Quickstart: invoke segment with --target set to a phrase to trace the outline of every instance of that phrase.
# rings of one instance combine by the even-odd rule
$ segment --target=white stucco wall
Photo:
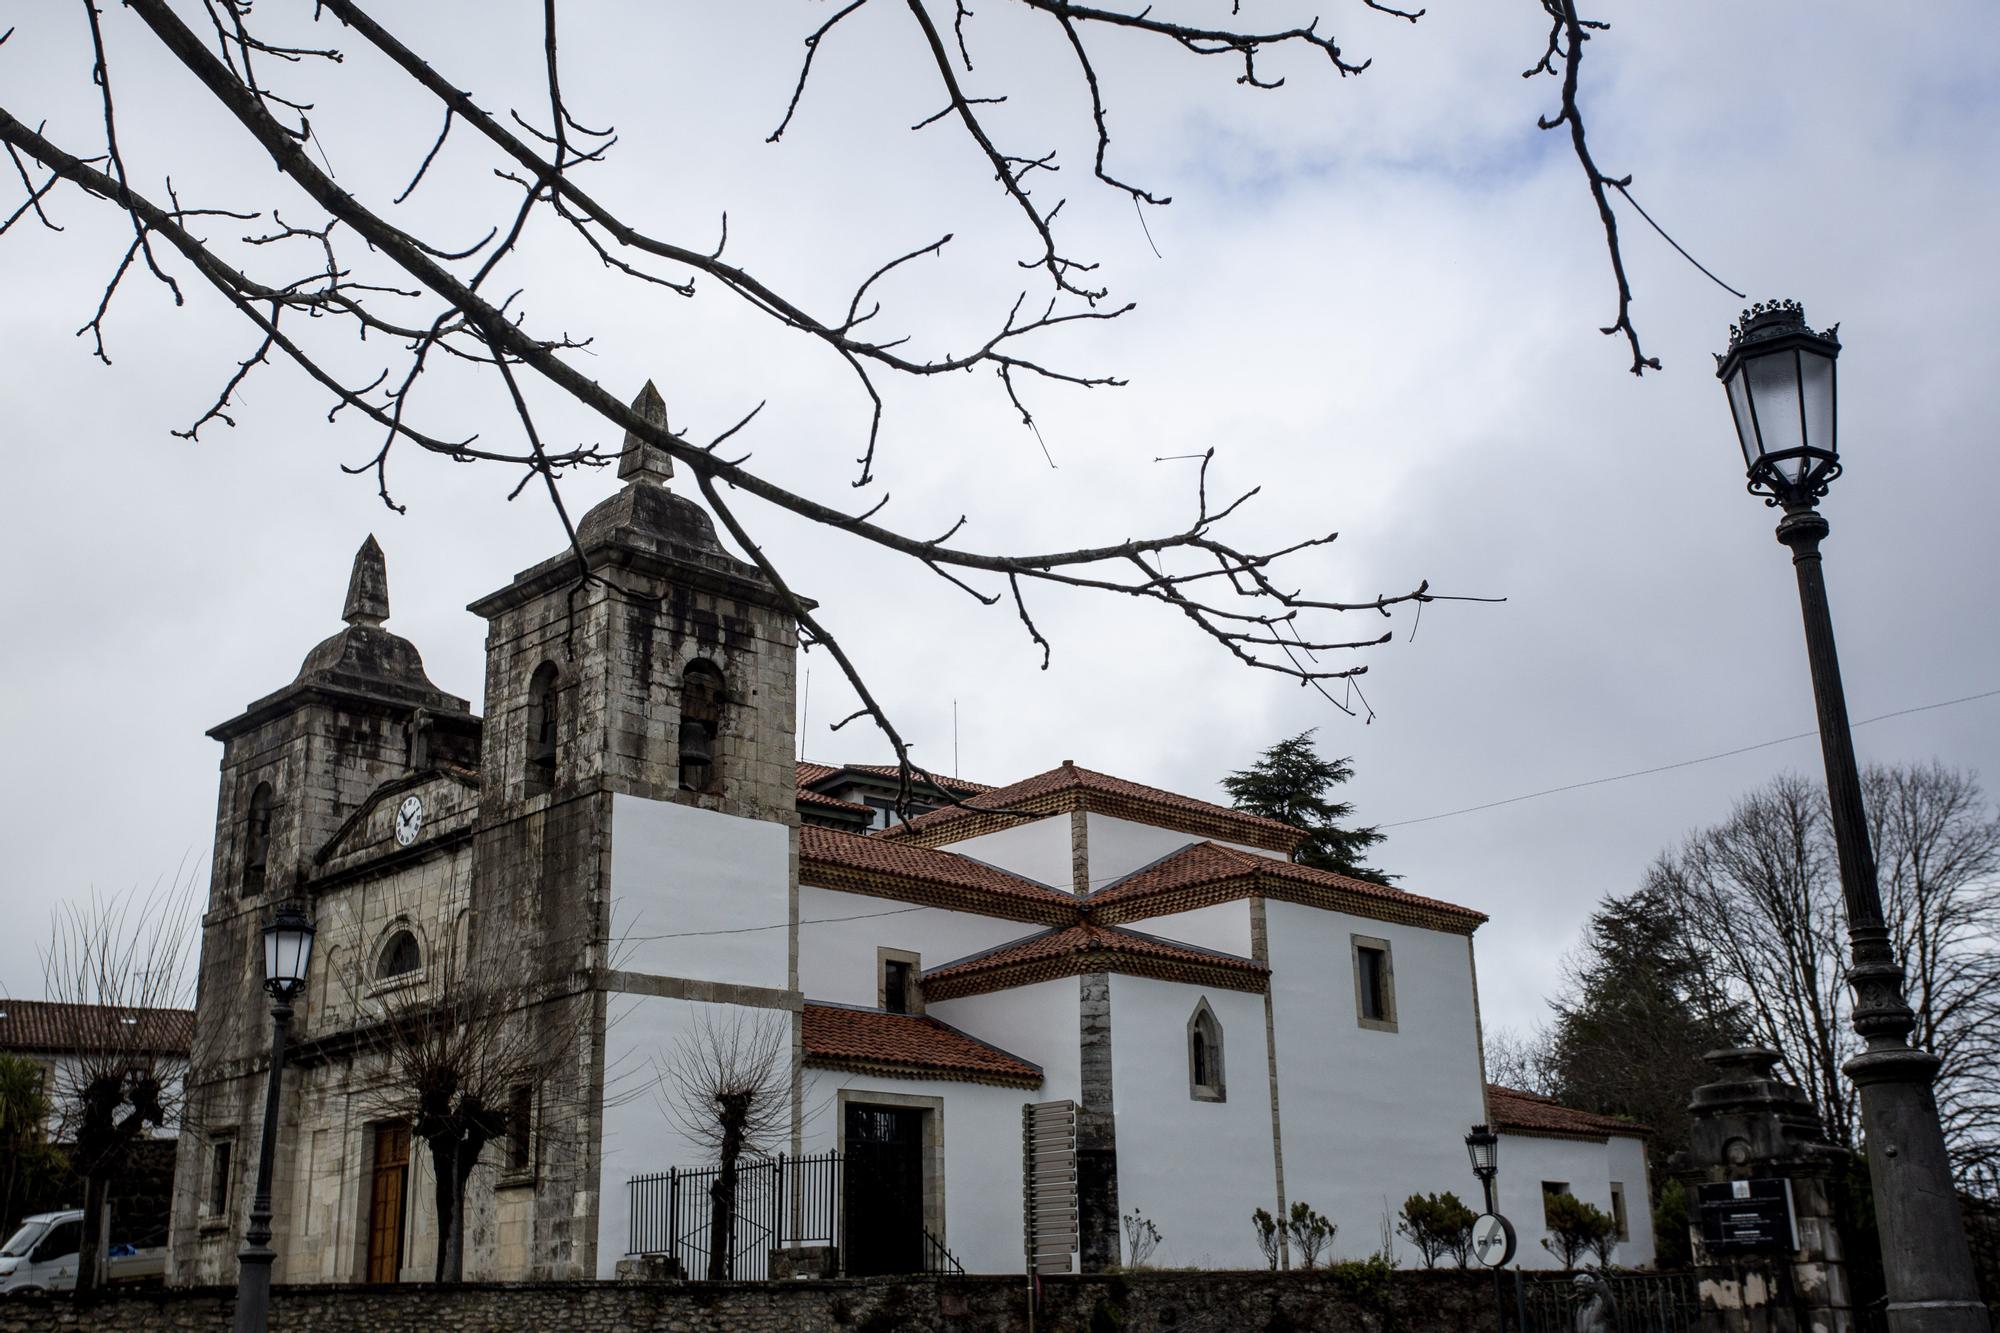
[[[662,1060],[668,1058],[680,1034],[700,1015],[715,1024],[777,1025],[785,1029],[787,1051],[793,1015],[784,1010],[701,1003],[650,996],[615,994],[609,996],[605,1048],[605,1087],[599,1187],[596,1269],[598,1278],[611,1278],[628,1245],[630,1210],[628,1182],[632,1176],[711,1162],[715,1156],[708,1148],[688,1141],[677,1126],[658,1078]],[[787,1148],[787,1142],[759,1145],[772,1152]]]
[[[806,1103],[813,1109],[804,1148],[810,1154],[837,1147],[840,1139],[839,1095],[844,1089],[850,1100],[867,1101],[873,1093],[892,1103],[899,1098],[935,1098],[941,1100],[945,1233],[938,1238],[970,1273],[1014,1273],[1024,1266],[1021,1202],[1022,1105],[1046,1098],[1042,1091],[945,1081],[893,1078],[831,1070],[806,1070]]]
[[[1651,1265],[1655,1253],[1643,1142],[1635,1138],[1616,1137],[1607,1142],[1550,1138],[1502,1132],[1500,1140],[1496,1188],[1499,1209],[1513,1224],[1517,1234],[1516,1266],[1531,1269],[1558,1268],[1557,1257],[1542,1243],[1549,1234],[1544,1223],[1543,1182],[1567,1183],[1570,1194],[1606,1212],[1612,1211],[1610,1186],[1614,1181],[1624,1185],[1630,1239],[1617,1246],[1612,1262],[1627,1268]]]
[[[877,948],[885,947],[919,953],[923,968],[931,968],[1041,931],[1041,926],[937,908],[915,907],[892,900],[801,885],[799,919],[799,985],[807,999],[875,1008],[878,1003]]]
[[[928,1004],[927,1014],[1044,1069],[1044,1086],[1028,1100],[1076,1099],[1079,1094],[1079,981],[1071,976],[997,992]]]
[[[790,831],[785,825],[618,793],[614,798],[612,817],[612,966],[617,970],[779,988],[788,984],[790,907]]]
[[[1483,1082],[1477,1038],[1469,946],[1467,937],[1270,901],[1268,920],[1287,1199],[1307,1202],[1339,1225],[1334,1251],[1339,1257],[1362,1258],[1381,1246],[1384,1211],[1394,1216],[1411,1193],[1449,1190],[1471,1203],[1477,1194],[1463,1147],[1464,1134],[1484,1117]],[[1397,1031],[1363,1029],[1357,1021],[1352,946],[1356,934],[1390,941]],[[1414,1251],[1398,1238],[1395,1243],[1405,1263],[1418,1262]]]
[[[1120,927],[1246,958],[1252,955],[1251,909],[1248,899],[1239,899],[1185,912],[1170,914],[1124,923]]]
[[[1117,1127],[1120,1212],[1140,1212],[1157,1226],[1163,1237],[1150,1262],[1157,1265],[1256,1269],[1264,1264],[1254,1238],[1250,1215],[1258,1206],[1274,1210],[1276,1198],[1262,996],[1114,974],[1111,978],[1113,1101]],[[1198,1001],[1205,999],[1222,1027],[1226,1101],[1196,1101],[1190,1096],[1187,1026]]]
[[[944,850],[973,858],[1066,892],[1072,888],[1072,876],[1069,820],[1066,815],[1054,815],[998,831],[950,843]]]
[[[1210,840],[1186,833],[1090,812],[1086,814],[1092,890],[1101,888],[1191,844]],[[1253,855],[1283,859],[1283,854],[1214,838],[1221,845]]]

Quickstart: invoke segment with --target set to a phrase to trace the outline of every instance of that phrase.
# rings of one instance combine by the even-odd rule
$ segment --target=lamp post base
[[[249,1243],[239,1253],[239,1281],[233,1327],[234,1333],[263,1333],[267,1329],[274,1251],[264,1244]]]

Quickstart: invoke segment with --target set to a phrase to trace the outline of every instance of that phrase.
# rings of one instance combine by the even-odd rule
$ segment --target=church
[[[284,1073],[273,1183],[278,1283],[429,1281],[440,1258],[437,1172],[379,1032],[467,988],[510,1048],[538,1053],[517,1085],[485,1093],[495,1128],[469,1167],[460,1237],[466,1279],[587,1279],[628,1271],[703,1277],[721,1245],[731,1276],[771,1273],[1021,1272],[1025,1263],[1024,1124],[1052,1114],[1073,1139],[1074,1213],[1037,1241],[1042,1271],[1094,1272],[1142,1260],[1177,1267],[1299,1265],[1281,1230],[1267,1254],[1252,1217],[1306,1204],[1333,1224],[1331,1256],[1416,1258],[1393,1219],[1410,1194],[1451,1191],[1478,1205],[1463,1139],[1480,1123],[1501,1133],[1499,1201],[1520,1234],[1516,1264],[1543,1267],[1542,1198],[1572,1192],[1617,1217],[1620,1265],[1653,1259],[1643,1130],[1485,1084],[1473,909],[1292,863],[1298,829],[1065,760],[1001,787],[939,776],[899,811],[895,769],[799,763],[795,736],[797,628],[785,596],[723,547],[705,510],[670,489],[667,458],[628,437],[618,491],[576,524],[577,547],[529,568],[468,608],[487,623],[484,713],[430,682],[417,647],[391,631],[387,562],[371,536],[355,558],[339,630],[307,654],[296,678],[209,732],[223,749],[185,1128],[178,1144],[170,1265],[175,1283],[231,1283],[255,1175],[270,1039],[258,936],[278,903],[301,903],[317,927],[317,948]],[[729,1227],[712,1227],[715,1149],[672,1096],[699,1037],[771,1060],[778,1105],[746,1143]]]

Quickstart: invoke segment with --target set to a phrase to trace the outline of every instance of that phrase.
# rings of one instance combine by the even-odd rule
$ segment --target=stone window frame
[[[204,1136],[197,1214],[201,1230],[207,1232],[226,1230],[231,1222],[236,1194],[236,1182],[241,1166],[234,1153],[240,1137],[236,1126],[209,1130]],[[226,1149],[228,1153],[227,1174],[223,1181],[223,1197],[218,1205],[214,1193],[217,1171],[217,1149]]]
[[[1219,1103],[1226,1102],[1226,1067],[1223,1026],[1204,995],[1199,999],[1186,1024],[1186,1050],[1190,1099],[1195,1101]],[[1208,1060],[1211,1067],[1211,1078],[1207,1083],[1197,1082],[1194,1043],[1196,1033],[1205,1026],[1209,1042]]]
[[[399,914],[376,933],[374,944],[367,957],[365,980],[365,996],[372,998],[422,984],[429,979],[433,955],[431,943],[416,921],[406,914]],[[419,964],[414,970],[386,977],[379,974],[383,959],[396,934],[408,932],[417,945]]]
[[[509,1088],[508,1134],[495,1184],[496,1189],[531,1187],[535,1184],[538,1172],[540,1137],[539,1099],[535,1083],[523,1081]],[[518,1127],[526,1131],[527,1141],[524,1164],[515,1162],[516,1132]]]
[[[941,1248],[949,1245],[946,1230],[946,1162],[943,1118],[945,1102],[942,1097],[880,1091],[864,1088],[840,1088],[836,1095],[836,1143],[843,1159],[848,1155],[846,1109],[853,1104],[923,1110],[923,1143],[922,1226]],[[838,1242],[845,1251],[846,1238],[843,1233]],[[842,1228],[846,1225],[845,1208],[842,1209]]]
[[[1399,1031],[1392,944],[1388,939],[1357,934],[1351,935],[1351,951],[1354,982],[1355,1012],[1358,1026],[1365,1029],[1393,1033]],[[1381,957],[1381,1017],[1368,1017],[1363,977],[1362,956],[1363,949],[1379,953]]]
[[[251,774],[240,822],[242,833],[242,862],[239,868],[239,896],[247,898],[262,895],[270,885],[268,873],[272,836],[278,801],[276,773],[265,769]]]
[[[545,795],[556,787],[561,771],[562,729],[562,696],[567,684],[561,667],[551,659],[543,658],[530,670],[522,710],[522,755],[521,770],[524,796]],[[554,714],[550,744],[546,753],[540,749],[539,733],[551,710]],[[544,706],[544,697],[552,701],[553,710]],[[548,687],[541,687],[546,678]]]
[[[916,952],[879,945],[876,954],[877,1007],[884,1012],[895,1012],[888,1009],[888,964],[895,962],[909,964],[909,977],[905,995],[907,1006],[901,1013],[919,1017],[925,1012],[920,982],[921,974],[921,955]]]
[[[1573,1190],[1570,1182],[1544,1180],[1540,1182],[1543,1205],[1543,1224],[1546,1229],[1551,1225],[1548,1209],[1550,1198],[1561,1196],[1573,1196]]]
[[[1621,1243],[1627,1243],[1631,1240],[1628,1205],[1624,1183],[1619,1181],[1611,1181],[1610,1188],[1611,1213],[1614,1223],[1614,1239]]]

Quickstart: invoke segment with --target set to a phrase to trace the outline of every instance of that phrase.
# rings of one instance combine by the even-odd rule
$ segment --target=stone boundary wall
[[[277,1288],[272,1296],[272,1333],[1007,1333],[1027,1328],[1024,1279],[980,1276],[939,1279],[858,1279],[718,1284],[669,1282],[469,1284],[453,1288],[332,1286]],[[1338,1269],[1288,1273],[1158,1272],[1046,1279],[1036,1333],[1496,1333],[1493,1285],[1485,1273],[1386,1271],[1361,1264]],[[230,1329],[234,1292],[211,1288],[123,1294],[82,1312],[56,1298],[0,1299],[0,1333],[114,1329],[127,1333],[204,1333]]]

